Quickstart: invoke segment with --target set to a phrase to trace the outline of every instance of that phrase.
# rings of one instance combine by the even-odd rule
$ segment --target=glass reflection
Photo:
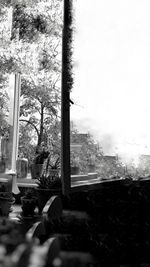
[[[108,0],[104,2],[99,0],[93,1],[82,1],[76,0],[74,3],[74,19],[75,23],[74,38],[74,52],[73,56],[74,68],[74,85],[71,94],[71,98],[74,103],[71,107],[71,166],[76,165],[79,167],[78,174],[86,174],[90,172],[97,173],[98,179],[127,178],[136,179],[149,177],[150,173],[150,144],[149,137],[150,133],[149,118],[150,109],[149,105],[150,69],[150,56],[149,45],[150,41],[149,32],[149,26],[150,20],[147,7],[149,1],[129,1],[121,2],[117,0],[113,1]],[[81,135],[85,137],[81,141],[80,137]],[[87,166],[91,164],[91,169]]]

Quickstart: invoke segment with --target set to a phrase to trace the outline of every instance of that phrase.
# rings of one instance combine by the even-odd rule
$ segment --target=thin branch
[[[26,122],[31,125],[32,125],[35,130],[36,130],[38,136],[39,138],[39,132],[37,128],[31,121],[24,119],[19,119],[19,121]]]

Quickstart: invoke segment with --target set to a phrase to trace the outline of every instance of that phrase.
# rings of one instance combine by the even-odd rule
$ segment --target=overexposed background
[[[112,155],[120,153],[135,154],[150,154],[150,18],[149,14],[150,2],[147,0],[85,0],[74,0],[74,7],[75,23],[76,29],[74,33],[74,86],[71,94],[71,98],[76,103],[71,108],[71,118],[76,124],[78,128],[81,132],[85,132],[90,131],[100,143],[103,147],[104,153]]]

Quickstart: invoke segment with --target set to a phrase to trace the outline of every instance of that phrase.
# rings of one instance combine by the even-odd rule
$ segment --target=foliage
[[[1,9],[3,7],[7,7],[5,6],[9,7],[12,3],[12,0],[1,0],[0,5]]]
[[[19,128],[19,149],[18,154],[19,158],[20,156],[28,159],[29,166],[29,168],[31,163],[32,163],[35,156],[35,145],[32,141],[35,137],[34,138],[33,130],[30,125],[26,125],[26,127],[24,127],[24,124],[20,123]]]
[[[44,167],[43,165],[43,170],[42,174],[38,179],[37,183],[40,188],[56,188],[61,186],[61,180],[59,176],[60,162],[60,157],[56,155],[51,155],[51,153],[45,162]]]
[[[12,195],[12,180],[10,179],[9,178],[7,182],[1,182],[0,185],[0,192],[10,192]]]
[[[71,166],[74,167],[79,167],[80,166],[79,159],[80,161],[79,156],[79,152],[73,151],[71,153]]]
[[[6,89],[7,84],[6,77],[4,77],[1,73],[0,78],[0,108],[1,106],[0,113],[0,134],[1,136],[5,134],[9,131],[8,118],[8,104],[9,98],[8,93]]]
[[[92,163],[98,166],[100,161],[103,154],[101,147],[100,147],[98,142],[95,141],[93,137],[90,133],[84,134],[79,133],[77,129],[74,127],[72,127],[71,130],[71,137],[70,135],[71,144],[80,145],[79,151],[77,148],[77,150],[71,149],[71,166],[75,166],[80,167],[80,172],[83,173],[87,172],[87,165]]]
[[[0,192],[8,192],[8,191],[4,183],[0,184]]]
[[[37,164],[43,164],[46,158],[48,158],[50,152],[49,151],[45,151],[43,148],[42,152],[40,147],[36,152],[35,158],[34,159],[34,163]]]
[[[44,189],[52,189],[61,188],[62,182],[61,184],[61,179],[57,177],[58,178],[53,179],[49,176],[47,177],[43,174],[42,176],[38,178],[37,183],[39,188]]]
[[[55,169],[53,170],[58,169],[60,168],[60,157],[56,157],[51,155],[49,155],[48,160],[47,158],[45,169],[45,173],[47,174],[49,168],[51,169]]]
[[[31,201],[31,199],[35,200],[35,193],[33,189],[29,189],[24,193],[26,194],[22,197],[25,199],[30,199]]]
[[[9,131],[9,126],[7,120],[5,119],[5,115],[4,114],[0,114],[0,135],[2,136],[6,135]]]
[[[35,82],[33,79],[28,81],[24,79],[22,81],[22,86],[21,95],[23,99],[22,102],[20,109],[20,120],[26,122],[26,125],[30,124],[33,128],[35,131],[37,135],[37,145],[39,146],[43,142],[44,142],[46,146],[47,136],[47,130],[51,125],[55,124],[56,118],[57,120],[58,109],[60,105],[60,91],[54,83],[58,81],[51,80],[51,78],[47,76],[47,78],[45,81],[45,77],[39,77]]]
[[[113,156],[103,156],[100,161],[97,170],[98,174],[101,179],[110,179],[119,178],[123,176],[124,174],[124,169],[121,163],[119,162],[117,157]]]
[[[13,38],[17,37],[15,35],[16,29],[18,29],[19,35],[19,39],[22,39],[29,42],[33,42],[34,40],[38,38],[38,33],[50,35],[54,35],[55,36],[60,34],[60,30],[62,26],[62,12],[60,12],[62,1],[56,1],[51,1],[51,3],[47,3],[43,1],[37,1],[39,2],[35,5],[19,4],[14,5],[13,16],[13,27],[14,31],[12,35],[12,39]]]
[[[58,156],[60,156],[61,146],[60,126],[60,122],[55,121],[55,123],[51,125],[50,123],[49,125],[47,124],[43,126],[47,127],[47,134],[43,136],[44,142],[42,142],[41,146],[37,146],[35,142],[32,141],[35,140],[36,140],[36,132],[35,135],[32,127],[30,124],[26,123],[26,126],[24,126],[25,122],[21,123],[20,121],[20,127],[19,146],[19,154],[23,155],[24,157],[28,158],[29,166],[34,162],[37,162],[36,158],[43,150],[45,151],[49,151],[49,153],[54,154],[54,153]]]
[[[62,19],[62,10],[63,0],[52,1],[48,2],[44,0],[20,1],[12,1],[2,0],[0,4],[1,9],[0,30],[0,40],[1,44],[0,53],[0,69],[1,73],[0,80],[0,103],[2,108],[0,112],[0,134],[4,134],[8,126],[5,118],[6,112],[4,105],[6,105],[9,99],[4,98],[4,90],[2,90],[3,96],[1,93],[1,88],[5,89],[5,83],[6,79],[5,75],[14,72],[20,72],[22,79],[21,87],[20,130],[19,153],[28,158],[29,163],[33,160],[33,155],[39,146],[43,146],[45,147],[51,146],[57,150],[60,150],[60,124],[59,120],[60,108],[60,84],[61,62],[61,41],[63,20]],[[12,29],[10,20],[11,14],[13,18]]]
[[[57,156],[55,157],[60,157],[61,147],[61,121],[57,119],[51,124],[52,123],[48,120],[47,122],[49,123],[45,123],[45,127],[47,127],[47,146],[49,150],[52,153],[50,154],[54,154]]]

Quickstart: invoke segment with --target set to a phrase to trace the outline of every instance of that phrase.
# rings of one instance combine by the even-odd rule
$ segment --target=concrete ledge
[[[17,179],[17,183],[18,187],[28,187],[33,188],[31,187],[35,187],[39,186],[36,184],[36,180],[32,179],[23,178],[21,179]]]
[[[97,173],[87,173],[89,174],[85,174],[81,175],[82,174],[76,175],[71,175],[71,182],[78,181],[82,182],[83,181],[92,179],[96,179],[97,177]]]
[[[98,177],[97,173],[88,173],[88,177],[91,179],[96,179]]]

